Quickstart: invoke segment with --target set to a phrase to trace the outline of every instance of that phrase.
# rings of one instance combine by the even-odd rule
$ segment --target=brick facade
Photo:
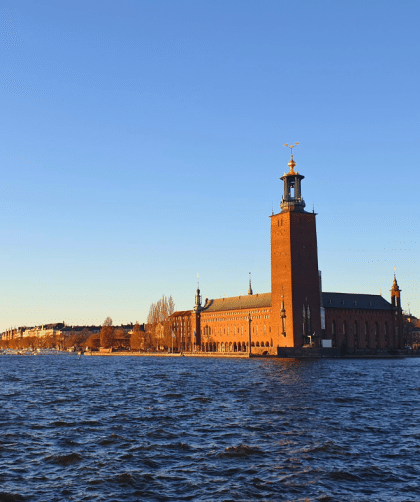
[[[390,311],[355,309],[326,309],[325,310],[326,327],[325,332],[325,338],[331,339],[333,348],[352,349],[394,349],[403,348],[401,337],[402,332],[399,323],[400,316],[394,311]]]

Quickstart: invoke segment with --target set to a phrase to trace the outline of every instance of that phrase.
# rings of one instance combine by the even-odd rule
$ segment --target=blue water
[[[0,500],[74,501],[179,501],[183,500],[204,501],[420,501],[420,359],[386,360],[317,360],[311,361],[122,357],[81,357],[65,356],[0,356]]]

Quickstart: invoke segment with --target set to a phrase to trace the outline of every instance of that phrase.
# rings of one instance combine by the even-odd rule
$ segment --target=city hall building
[[[391,304],[380,295],[322,292],[322,283],[318,265],[316,225],[316,213],[305,211],[305,203],[302,197],[301,184],[304,177],[296,171],[292,153],[288,171],[280,178],[283,182],[284,190],[279,213],[271,215],[271,293],[253,294],[250,280],[248,295],[226,298],[206,299],[203,304],[199,288],[196,293],[193,310],[175,312],[169,317],[173,333],[181,350],[209,352],[245,352],[259,354],[279,355],[282,348],[300,348],[306,346],[337,348],[344,353],[367,353],[381,352],[403,348],[402,314],[400,292],[395,276],[391,291]]]

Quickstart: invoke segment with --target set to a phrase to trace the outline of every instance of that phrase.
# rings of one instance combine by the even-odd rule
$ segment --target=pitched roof
[[[190,310],[186,311],[177,311],[170,315],[172,316],[169,317],[174,317],[183,316],[191,314],[192,311]]]
[[[331,292],[323,292],[322,295],[323,307],[326,308],[359,309],[378,310],[392,310],[393,306],[380,295],[358,294],[339,293]]]
[[[204,306],[202,312],[212,312],[230,310],[245,309],[267,307],[271,307],[271,293],[264,293],[262,294],[256,294],[225,298],[213,299],[208,300]]]

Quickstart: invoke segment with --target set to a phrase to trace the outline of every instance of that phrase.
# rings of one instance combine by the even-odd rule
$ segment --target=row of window
[[[229,335],[230,331],[229,326],[225,328],[220,327],[220,328],[215,327],[214,329],[209,326],[205,326],[202,331],[204,336],[208,336],[220,334],[221,335],[225,334]],[[234,326],[232,332],[233,336],[240,335],[244,335],[246,332],[246,328],[243,326],[238,327]],[[257,337],[259,334],[259,326],[257,325],[252,327],[252,331]],[[263,327],[263,334],[266,335],[268,330],[265,324]],[[271,333],[271,327],[270,325],[268,332]]]
[[[354,321],[353,328],[353,332],[356,336],[359,331],[359,326],[358,321]],[[369,334],[369,322],[365,321],[363,325],[364,327],[364,334],[367,335]],[[331,332],[333,336],[336,335],[336,323],[333,319],[331,327]],[[347,322],[343,320],[342,331],[343,335],[347,335]],[[379,323],[376,321],[374,324],[374,332],[377,337],[379,334]],[[386,321],[384,324],[384,335],[387,336],[388,334],[388,324]]]
[[[267,313],[271,310],[267,309],[262,310],[258,309],[260,310],[253,310],[247,311],[247,315],[249,313],[253,314],[254,313],[268,312]],[[214,317],[221,314],[216,313],[214,314],[212,314],[206,313],[206,317]],[[226,316],[233,315],[238,315],[238,312],[231,312],[233,313],[228,314],[230,313],[225,314]],[[242,312],[241,313],[242,315]]]
[[[202,317],[202,322],[223,322],[239,320],[238,321],[244,320],[242,321],[248,321],[248,315],[245,316],[230,318],[224,318],[224,317],[213,319],[209,319],[206,317]],[[257,316],[252,316],[252,320],[265,318],[263,319],[268,319],[271,317],[268,315],[261,315]]]
[[[202,344],[201,345],[201,350],[205,352],[227,352],[246,351],[249,347],[249,342],[207,342]],[[273,341],[272,339],[266,342],[262,341],[251,342],[251,347],[273,347]]]

